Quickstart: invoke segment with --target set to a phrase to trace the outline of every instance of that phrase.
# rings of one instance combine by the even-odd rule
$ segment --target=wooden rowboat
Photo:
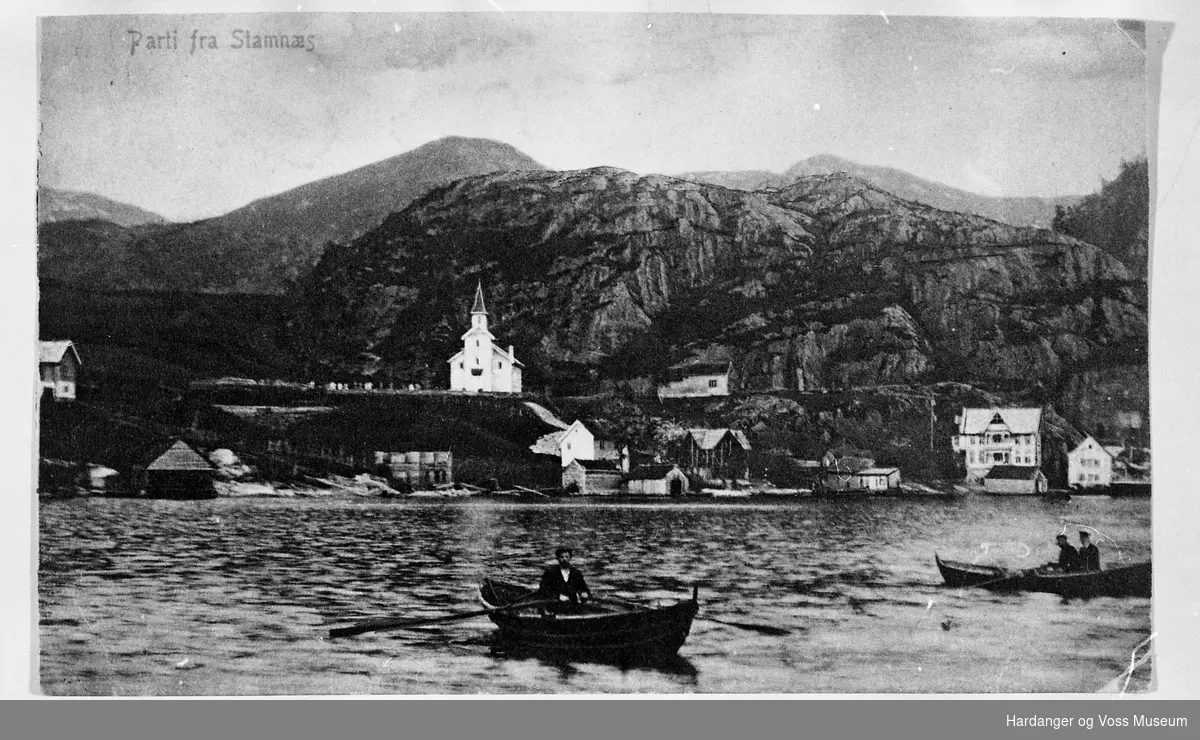
[[[1066,573],[1042,568],[1011,570],[993,566],[983,566],[956,561],[942,560],[935,552],[935,560],[947,585],[951,587],[978,587],[998,591],[1028,591],[1050,593],[1073,598],[1087,598],[1099,596],[1131,597],[1150,597],[1152,588],[1152,571],[1151,562],[1121,565],[1102,570]]]
[[[560,659],[585,659],[626,662],[643,662],[667,659],[675,655],[686,639],[698,610],[697,590],[693,589],[692,599],[661,607],[616,599],[599,599],[569,611],[555,613],[534,607],[521,609],[519,603],[536,600],[536,590],[496,579],[485,578],[479,588],[480,599],[487,609],[510,607],[487,615],[498,626],[500,643],[510,650],[534,653]]]

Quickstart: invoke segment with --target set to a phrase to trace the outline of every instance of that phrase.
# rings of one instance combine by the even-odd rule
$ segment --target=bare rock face
[[[300,308],[293,325],[314,368],[363,369],[360,356],[373,356],[397,376],[437,385],[444,360],[456,350],[476,280],[484,282],[494,333],[535,364],[526,377],[550,379],[562,363],[612,371],[612,363],[660,370],[705,346],[720,345],[732,359],[739,389],[819,390],[949,380],[990,383],[1002,388],[1041,387],[1050,395],[1064,380],[1098,363],[1144,366],[1146,339],[1145,288],[1119,262],[1090,245],[1045,229],[1009,226],[983,217],[942,211],[898,198],[853,177],[835,174],[804,178],[781,190],[753,194],[661,176],[641,176],[612,167],[569,172],[506,172],[468,178],[435,190],[348,246],[331,249],[294,295]]]

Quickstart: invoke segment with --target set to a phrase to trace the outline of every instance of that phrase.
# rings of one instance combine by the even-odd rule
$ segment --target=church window
[[[476,340],[476,346],[479,347],[480,345],[480,340]]]

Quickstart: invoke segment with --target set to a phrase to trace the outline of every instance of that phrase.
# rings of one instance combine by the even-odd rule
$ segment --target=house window
[[[708,387],[711,388],[717,388],[718,386],[718,381],[715,379],[710,379],[708,382]]]
[[[481,376],[482,372],[482,368],[472,368],[471,373],[471,375],[476,377]]]
[[[1002,442],[1003,438],[1001,434],[996,434],[992,436],[992,441],[994,444]]]
[[[503,365],[502,362],[497,362],[497,369],[502,369]]]
[[[460,366],[460,370],[465,368],[465,363],[461,362],[460,361],[459,368]]]
[[[1005,462],[1005,457],[1006,457],[1005,453],[1001,452],[993,452],[993,462],[998,463]]]
[[[480,345],[480,340],[476,340],[476,346],[479,347]]]
[[[968,462],[973,464],[976,460],[974,451],[968,451],[967,458],[968,456]]]

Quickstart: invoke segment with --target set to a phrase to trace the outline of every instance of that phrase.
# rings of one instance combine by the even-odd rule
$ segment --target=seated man
[[[1080,531],[1079,535],[1080,541],[1079,557],[1080,569],[1084,571],[1098,571],[1101,569],[1100,564],[1100,554],[1098,548],[1090,542],[1090,534],[1086,531]]]
[[[555,552],[556,564],[546,569],[543,574],[539,585],[538,594],[539,598],[557,601],[560,606],[572,607],[591,600],[591,594],[579,570],[571,566],[572,550],[568,547],[558,547]]]
[[[1056,543],[1060,550],[1057,564],[1049,564],[1064,572],[1077,572],[1080,568],[1080,560],[1078,551],[1070,545],[1066,534],[1059,534],[1056,538]]]

